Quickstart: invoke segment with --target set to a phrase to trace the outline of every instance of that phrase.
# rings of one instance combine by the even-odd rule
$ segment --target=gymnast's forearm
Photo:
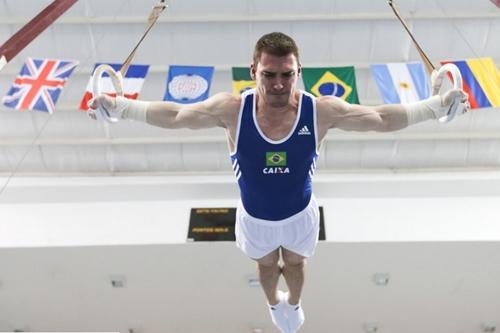
[[[197,103],[186,106],[178,103],[164,101],[150,102],[128,100],[127,105],[123,110],[121,118],[145,122],[154,126],[170,129],[179,129],[183,128],[192,129],[197,129],[217,127],[224,127],[224,125],[218,117],[218,116],[209,112],[209,108],[204,103]]]
[[[407,113],[402,105],[392,104],[387,105],[381,105],[375,108],[377,112],[380,117],[381,121],[379,125],[376,130],[380,132],[385,132],[396,131],[404,128],[408,126],[408,120]]]
[[[405,104],[383,105],[376,108],[383,121],[384,126],[381,126],[381,131],[395,131],[424,121],[436,119],[447,114],[450,107],[451,101],[445,101],[440,95],[436,95],[424,100],[415,103]]]
[[[449,113],[453,103],[462,103],[464,106],[461,112],[467,112],[469,105],[467,101],[467,95],[459,89],[451,89],[442,96],[436,95],[421,101],[413,103],[401,105],[387,105],[379,107],[378,111],[385,123],[390,124],[390,126],[385,126],[383,130],[388,131],[396,130],[428,120],[434,119],[438,119],[445,116]]]
[[[162,101],[154,102],[139,101],[127,99],[125,102],[127,104],[124,108],[121,116],[123,119],[127,119],[145,122],[151,125],[166,128],[178,128],[179,124],[177,120],[177,116],[180,110],[180,105],[176,103]],[[120,103],[120,98],[117,98],[117,104]]]
[[[178,120],[179,110],[180,112],[181,107],[179,104],[170,102],[150,102],[147,107],[146,112],[146,122],[151,125],[160,127],[173,129],[182,127]]]
[[[351,129],[362,131],[367,130],[374,130],[380,132],[389,132],[399,130],[423,121],[438,118],[431,108],[432,103],[440,105],[440,96],[431,98],[433,99],[410,104],[390,104],[371,107],[365,107],[357,105],[351,108],[356,111],[352,113],[350,123]],[[356,114],[360,115],[356,123]],[[361,112],[368,109],[371,112]]]

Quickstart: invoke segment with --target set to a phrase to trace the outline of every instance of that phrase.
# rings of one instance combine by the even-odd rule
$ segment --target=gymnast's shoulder
[[[242,99],[240,95],[234,95],[230,93],[226,92],[222,92],[215,94],[210,97],[204,101],[199,103],[203,105],[208,109],[218,113],[223,112],[238,112],[240,108],[241,102]]]

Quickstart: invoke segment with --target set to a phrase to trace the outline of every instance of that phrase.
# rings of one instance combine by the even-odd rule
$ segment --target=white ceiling
[[[0,73],[0,95],[5,94],[27,56],[75,59],[81,62],[63,92],[53,116],[38,112],[18,112],[0,106],[0,173],[63,175],[71,174],[162,173],[194,171],[214,171],[229,172],[227,151],[223,132],[219,129],[198,131],[169,131],[131,122],[123,122],[114,126],[90,121],[84,113],[76,110],[85,89],[93,64],[97,62],[122,62],[142,33],[145,25],[144,21],[154,1],[111,0],[105,1],[80,1],[33,42]],[[211,93],[231,90],[230,67],[249,65],[253,45],[259,36],[270,31],[282,31],[294,37],[301,48],[301,58],[304,66],[355,65],[361,103],[380,104],[381,98],[367,67],[371,63],[419,60],[415,49],[385,0],[330,1],[317,0],[313,3],[297,0],[284,2],[276,0],[243,1],[221,0],[206,1],[192,0],[173,0],[137,53],[134,63],[146,63],[152,66],[140,96],[144,99],[155,100],[163,98],[168,64],[214,65],[216,69]],[[452,124],[440,125],[430,122],[391,134],[367,134],[332,131],[323,149],[321,160],[322,170],[356,169],[493,168],[498,167],[500,120],[495,110],[484,109],[465,116]],[[500,10],[487,0],[401,0],[395,2],[423,47],[436,65],[441,60],[488,56],[500,64],[500,46],[494,33],[500,29]],[[24,1],[2,0],[0,4],[0,41],[8,38],[50,1]]]

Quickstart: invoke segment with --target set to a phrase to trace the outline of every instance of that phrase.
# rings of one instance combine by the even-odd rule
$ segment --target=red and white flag
[[[130,66],[123,80],[123,90],[125,98],[133,99],[137,99],[142,87],[150,65],[130,65]],[[101,79],[101,86],[102,92],[111,96],[117,96],[110,78],[108,74],[105,72]],[[86,111],[88,109],[87,102],[93,98],[92,89],[92,85],[93,77],[91,77],[87,85],[86,91],[80,104],[80,109]],[[108,64],[116,71],[118,72],[122,65],[120,64]],[[97,63],[94,68],[94,71],[101,64]]]

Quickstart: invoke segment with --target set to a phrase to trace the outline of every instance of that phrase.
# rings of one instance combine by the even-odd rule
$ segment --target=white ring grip
[[[441,67],[438,71],[433,72],[431,78],[434,95],[435,94],[439,93],[444,77],[447,73],[451,74],[453,81],[453,89],[463,89],[462,81],[462,77],[460,72],[457,66],[452,63],[447,63]],[[451,121],[457,113],[459,114],[463,112],[465,105],[456,99],[451,105],[449,113],[445,116],[439,118],[439,122],[443,123]]]
[[[93,99],[94,98],[102,94],[101,83],[102,76],[105,72],[109,75],[112,84],[116,92],[116,96],[123,96],[123,80],[122,76],[120,72],[116,72],[112,67],[106,64],[100,64],[95,70],[93,75],[92,88]],[[99,107],[95,111],[96,118],[100,120],[104,120],[110,123],[115,123],[119,121],[119,119],[112,117],[106,109]]]

